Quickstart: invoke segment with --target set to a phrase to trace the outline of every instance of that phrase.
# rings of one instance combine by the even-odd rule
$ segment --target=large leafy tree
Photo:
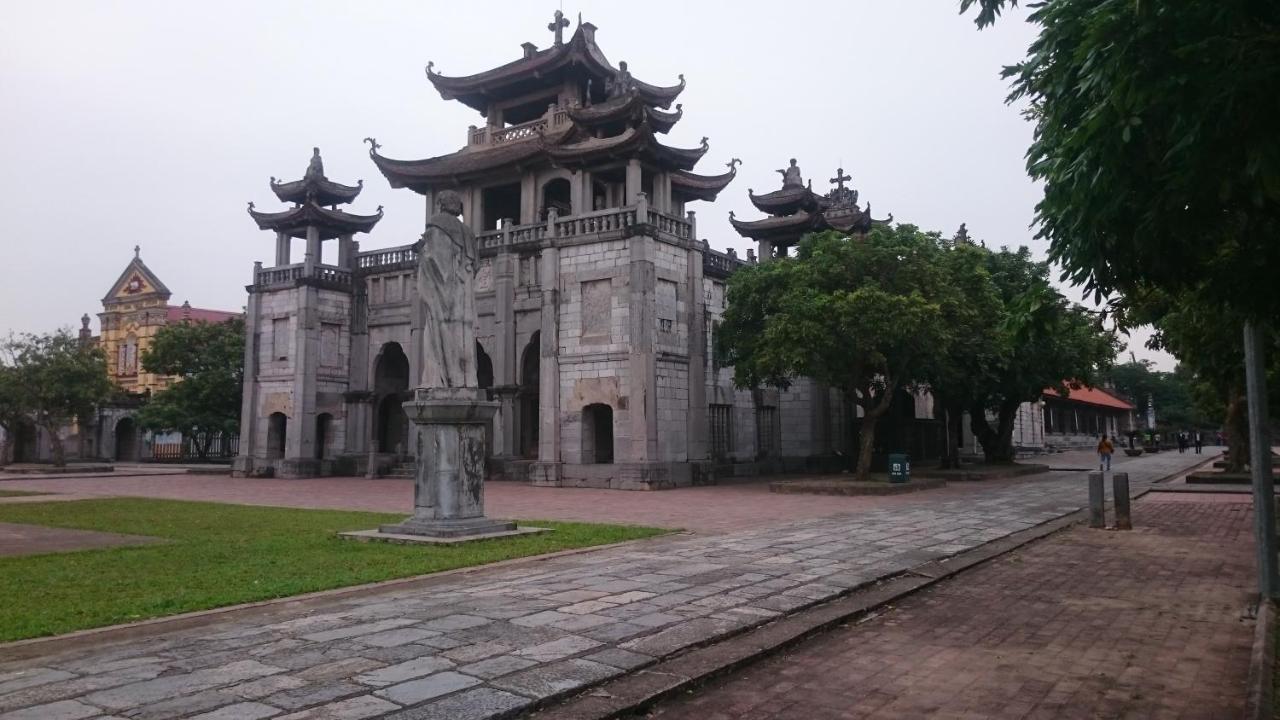
[[[995,385],[999,379],[996,374],[1002,352],[1001,328],[1004,322],[1004,305],[988,269],[990,251],[971,242],[952,242],[942,256],[943,273],[957,300],[941,306],[952,340],[945,349],[931,355],[926,379],[937,407],[942,410],[946,440],[943,464],[947,467],[958,467],[964,414],[973,406],[985,402],[987,389]]]
[[[188,322],[167,326],[160,330],[142,356],[142,365],[147,372],[180,377],[178,381],[155,394],[138,413],[139,424],[149,429],[180,432],[195,441],[198,456],[206,457],[214,433],[237,433],[242,395],[244,348],[244,321],[237,318],[222,323]]]
[[[736,272],[729,282],[726,313],[718,335],[718,346],[724,361],[734,366],[736,383],[744,388],[767,384],[785,387],[796,376],[813,377],[841,391],[847,400],[862,409],[855,479],[867,479],[877,422],[889,409],[895,392],[925,379],[932,354],[943,353],[952,339],[942,307],[955,301],[940,262],[939,238],[906,224],[894,228],[878,227],[864,237],[829,232],[805,237],[795,258],[778,259]]]
[[[1156,370],[1150,361],[1135,361],[1115,365],[1108,373],[1108,377],[1118,391],[1131,399],[1141,409],[1145,407],[1149,397],[1157,410],[1157,423],[1160,428],[1174,431],[1182,429],[1216,427],[1220,425],[1222,415],[1208,412],[1197,404],[1197,385],[1201,382],[1189,365],[1183,363],[1173,373]]]
[[[104,355],[98,347],[85,346],[69,330],[63,329],[51,334],[11,336],[2,346],[4,371],[0,371],[0,388],[7,399],[15,404],[17,412],[5,413],[24,418],[46,431],[51,441],[54,465],[65,466],[65,452],[59,432],[72,422],[87,418],[97,406],[111,395],[113,387],[107,375]]]
[[[16,367],[0,362],[0,426],[5,432],[4,441],[0,449],[0,466],[10,462],[12,458],[16,436],[21,430],[22,425],[30,421],[29,414],[25,406],[26,401]]]
[[[1071,303],[1049,283],[1047,263],[1033,261],[1025,246],[1015,251],[1005,248],[985,254],[986,268],[999,296],[1001,311],[996,323],[998,332],[997,348],[984,373],[973,375],[970,393],[970,426],[982,447],[986,463],[1013,462],[1012,434],[1019,405],[1039,399],[1046,388],[1055,388],[1065,395],[1068,384],[1092,382],[1100,369],[1109,365],[1118,346],[1114,334],[1104,330],[1098,317],[1083,307]]]
[[[1028,173],[1044,183],[1044,196],[1036,208],[1041,237],[1049,239],[1051,259],[1061,264],[1068,278],[1101,293],[1131,295],[1146,285],[1170,292],[1194,290],[1203,301],[1260,321],[1280,317],[1280,295],[1272,291],[1275,267],[1280,267],[1280,148],[1273,125],[1280,110],[1280,4],[1269,0],[1216,0],[1212,2],[1153,2],[1149,0],[1048,0],[1036,4],[1028,19],[1042,30],[1023,61],[1005,69],[1013,84],[1011,100],[1025,99],[1036,130],[1028,155]],[[992,22],[1007,0],[961,0],[962,11],[977,3],[979,25]]]

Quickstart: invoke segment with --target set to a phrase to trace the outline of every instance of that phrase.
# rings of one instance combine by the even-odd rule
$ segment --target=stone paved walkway
[[[586,553],[430,579],[369,594],[228,613],[187,629],[158,629],[120,641],[0,648],[0,720],[129,717],[143,720],[182,717],[233,718],[482,718],[522,708],[620,674],[659,658],[834,596],[923,562],[957,553],[1074,511],[1086,501],[1082,474],[1057,473],[1018,483],[988,487],[965,496],[709,536],[671,537]],[[1195,458],[1162,455],[1126,465],[1135,489],[1187,467]],[[618,492],[616,502],[626,503],[633,495]]]
[[[486,507],[491,516],[535,520],[560,520],[633,524],[683,529],[704,533],[732,532],[747,527],[765,527],[807,519],[886,508],[896,508],[980,496],[993,488],[1021,484],[1021,479],[958,483],[919,495],[842,497],[809,495],[781,495],[769,493],[767,480],[656,492],[627,492],[572,488],[539,488],[509,482],[493,482],[486,484]],[[188,475],[134,475],[118,473],[110,477],[42,478],[7,478],[0,474],[0,488],[66,493],[77,498],[120,495],[294,507],[351,509],[403,513],[412,508],[413,484],[409,479],[324,478],[306,479],[252,479]],[[1091,452],[1056,453],[1041,461],[1056,467],[1090,467],[1095,460]],[[1131,459],[1122,456],[1115,458],[1118,469]]]
[[[651,712],[648,717],[665,720],[714,720],[916,718],[1235,718],[1243,716],[1253,623],[1241,617],[1253,587],[1252,516],[1249,498],[1206,496],[1193,503],[1152,494],[1134,506],[1135,532],[1092,531],[1080,525],[910,597],[892,610],[862,624],[832,631]]]

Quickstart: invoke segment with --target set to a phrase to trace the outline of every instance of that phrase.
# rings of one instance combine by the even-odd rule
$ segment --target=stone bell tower
[[[273,231],[276,237],[275,260],[269,268],[256,261],[247,305],[245,372],[241,430],[241,449],[233,470],[238,476],[270,474],[281,477],[307,477],[324,473],[337,451],[344,447],[345,407],[343,396],[348,387],[353,271],[358,247],[353,234],[370,232],[382,217],[381,206],[375,215],[355,215],[337,208],[350,203],[361,193],[362,183],[348,187],[325,177],[320,151],[316,147],[303,179],[291,182],[271,181],[271,189],[280,201],[294,205],[281,212],[258,212],[251,201],[248,212],[260,229]],[[292,262],[292,240],[306,241],[302,262]],[[324,242],[338,240],[334,262],[324,263]]]

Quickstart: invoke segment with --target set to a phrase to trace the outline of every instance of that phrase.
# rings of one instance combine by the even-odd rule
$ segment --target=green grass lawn
[[[483,564],[494,561],[653,536],[667,531],[643,527],[534,521],[521,523],[553,528],[554,532],[450,546],[413,546],[343,540],[334,536],[337,531],[364,529],[403,519],[405,514],[310,510],[145,499],[119,498],[98,500],[0,505],[0,521],[161,537],[169,541],[150,545],[15,557],[0,557],[0,641],[9,641],[241,603]]]

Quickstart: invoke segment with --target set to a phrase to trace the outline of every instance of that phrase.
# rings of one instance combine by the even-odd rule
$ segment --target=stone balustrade
[[[289,265],[257,269],[255,275],[255,287],[262,288],[284,285],[291,285],[305,279],[311,279],[335,285],[350,286],[352,282],[352,273],[350,269],[327,265],[316,264],[308,269],[307,263],[298,263]]]
[[[405,245],[396,247],[369,251],[360,253],[356,259],[356,268],[362,272],[373,271],[386,267],[416,264],[418,255],[414,245]]]
[[[527,122],[502,128],[486,126],[468,128],[467,146],[490,146],[531,139],[548,130],[556,130],[566,127],[570,122],[566,108],[551,104],[543,116]]]

